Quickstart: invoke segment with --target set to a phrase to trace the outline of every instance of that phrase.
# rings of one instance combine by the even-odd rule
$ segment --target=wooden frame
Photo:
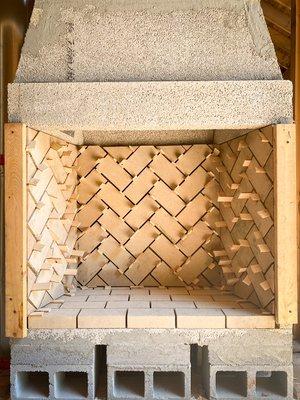
[[[275,295],[276,301],[276,322],[281,326],[293,324],[297,322],[297,222],[297,196],[296,173],[296,132],[295,125],[276,125],[274,128],[275,150],[275,235],[276,258]]]
[[[296,0],[292,0],[292,7],[291,14],[292,18],[291,22],[292,28],[292,38],[291,61],[291,69],[290,78],[293,82],[294,86],[294,117],[296,125],[297,147],[297,177],[298,197],[297,199],[298,205],[300,200],[299,196],[300,194],[300,139],[299,135],[300,113],[300,3]],[[298,232],[298,293],[300,293],[300,256],[299,252],[300,246],[300,213],[298,209],[298,226],[297,230]],[[299,324],[295,326],[294,334],[296,338],[300,338],[300,328]],[[298,314],[300,311],[300,303],[299,299],[300,297],[298,294]],[[300,315],[298,315],[298,320],[300,320]]]
[[[27,268],[27,254],[26,250],[27,242],[26,216],[27,212],[26,185],[26,126],[22,124],[6,124],[5,128],[5,222],[5,332],[7,337],[21,338],[27,336],[27,276],[26,272]]]
[[[6,337],[21,338],[27,336],[27,206],[27,168],[26,164],[27,128],[22,124],[6,124],[5,129],[5,244],[6,253],[5,257],[6,269],[5,280],[6,314]],[[297,322],[297,228],[296,224],[297,206],[296,173],[296,144],[295,125],[276,125],[272,128],[275,145],[275,180],[274,184],[275,194],[275,229],[276,263],[275,273],[276,321],[280,328]]]

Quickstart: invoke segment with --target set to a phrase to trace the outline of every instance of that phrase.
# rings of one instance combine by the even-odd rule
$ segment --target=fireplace
[[[297,319],[296,282],[296,173],[295,128],[292,117],[292,87],[290,82],[283,81],[258,1],[176,2],[90,2],[80,6],[78,2],[36,2],[15,82],[9,86],[9,120],[5,132],[6,254],[6,334],[12,338],[12,398],[80,398],[137,399],[197,398],[205,393],[212,398],[260,398],[267,395],[290,399],[292,395],[292,325]]]
[[[276,258],[281,244],[275,241],[281,235],[278,220],[282,212],[274,209],[281,195],[287,196],[289,192],[279,193],[278,186],[283,184],[276,160],[280,159],[279,146],[284,146],[284,152],[292,155],[292,127],[283,125],[259,129],[220,144],[104,146],[90,145],[77,146],[37,130],[24,127],[21,132],[25,135],[26,172],[27,222],[25,234],[27,238],[27,308],[29,328],[194,328],[275,328],[275,310],[280,324],[280,298],[281,277]],[[14,130],[8,125],[7,136],[15,135]],[[286,167],[285,174],[293,173]]]

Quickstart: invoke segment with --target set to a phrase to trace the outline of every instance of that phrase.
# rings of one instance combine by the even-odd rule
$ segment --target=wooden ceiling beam
[[[290,54],[283,51],[279,48],[276,48],[276,53],[278,60],[279,65],[287,69],[290,65]]]
[[[291,21],[289,15],[284,13],[270,4],[267,0],[261,0],[261,4],[265,17],[267,21],[273,24],[279,29],[288,34],[292,33],[291,32]]]
[[[272,40],[276,48],[278,47],[280,49],[284,51],[289,54],[291,50],[291,38],[283,34],[279,31],[270,26],[269,25],[269,30],[271,37]]]
[[[290,10],[291,10],[291,0],[276,0],[276,2],[283,6],[284,6]]]
[[[289,0],[265,0],[266,2],[275,8],[284,13],[290,16],[291,14],[291,1]]]

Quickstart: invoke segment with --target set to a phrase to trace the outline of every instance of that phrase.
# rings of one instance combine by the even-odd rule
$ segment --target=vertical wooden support
[[[27,298],[27,286],[26,249],[27,245],[26,222],[27,205],[26,190],[26,126],[22,124],[5,124],[5,141],[4,145],[5,159],[5,268],[5,332],[7,337],[21,338],[27,336],[27,314],[26,310]]]
[[[290,125],[276,125],[274,128],[275,150],[275,180],[274,184],[275,188],[275,236],[276,258],[276,276],[275,280],[276,296],[276,323],[283,326],[293,324],[297,322],[297,200],[296,177],[296,136],[295,125]]]
[[[294,117],[296,125],[297,139],[297,173],[298,201],[298,233],[300,229],[300,207],[299,209],[300,201],[300,5],[298,0],[292,0],[291,20],[292,32],[291,66],[290,70],[290,78],[293,82],[294,86]],[[298,294],[300,293],[300,234],[298,237]],[[295,338],[300,339],[300,323],[294,327],[294,332]],[[300,295],[298,295],[298,309],[298,313],[300,313]],[[298,315],[298,321],[300,321],[300,315]]]

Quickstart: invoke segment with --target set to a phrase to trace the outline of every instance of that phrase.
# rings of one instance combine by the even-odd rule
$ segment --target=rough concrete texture
[[[292,123],[292,84],[288,81],[229,81],[227,82],[141,82],[119,83],[55,83],[33,84],[12,84],[9,88],[9,121],[14,122],[22,122],[33,128],[47,131],[51,129],[62,130],[71,130],[126,131],[127,143],[131,143],[130,131],[204,130],[219,129],[252,129],[272,124]],[[105,139],[105,131],[97,140],[100,145]],[[182,132],[180,136],[182,141],[186,141]]]
[[[162,365],[155,367],[150,367],[146,365],[139,365],[131,366],[127,365],[108,366],[107,391],[107,398],[110,400],[121,399],[125,400],[134,399],[138,397],[148,400],[153,399],[165,399],[180,398],[183,400],[191,400],[191,373],[190,366]]]
[[[240,367],[228,367],[223,365],[215,366],[209,366],[209,378],[208,385],[206,389],[209,396],[210,400],[218,399],[222,400],[225,399],[229,400],[245,398],[253,400],[258,400],[264,398],[275,400],[284,399],[293,400],[293,366],[268,366],[259,364],[254,366]]]
[[[155,346],[151,345],[147,345],[145,346],[143,342],[137,342],[136,345],[129,345],[125,342],[121,343],[118,343],[108,346],[107,353],[107,361],[108,365],[116,366],[119,365],[139,365],[142,359],[143,365],[153,366],[156,365],[183,365],[188,366],[190,363],[190,346],[185,344],[169,345],[166,343],[156,344]]]
[[[130,139],[132,145],[160,145],[163,143],[166,145],[171,145],[182,144],[183,137],[185,144],[209,144],[214,142],[214,130],[208,130],[206,131],[200,130],[178,131],[168,130],[163,131],[126,131],[128,132],[120,131],[82,131],[84,145],[98,145],[100,141],[103,146],[128,145]]]
[[[85,375],[67,375],[62,372],[86,372],[88,376],[88,393],[85,398],[92,398],[95,388],[98,387],[97,378],[108,370],[108,399],[132,399],[139,395],[147,399],[160,398],[165,400],[175,397],[191,399],[191,374],[206,385],[207,392],[211,391],[211,398],[242,398],[239,393],[244,392],[246,399],[256,399],[265,397],[266,392],[271,399],[282,398],[290,399],[293,375],[291,364],[291,346],[292,334],[291,330],[272,329],[268,330],[229,330],[224,329],[180,330],[125,330],[121,329],[81,330],[39,330],[29,331],[28,339],[12,340],[11,345],[12,381],[12,399],[27,399],[17,395],[18,386],[40,398],[39,393],[44,392],[46,386],[42,376],[29,376],[31,381],[37,383],[27,386],[28,379],[22,372],[45,372],[49,373],[50,391],[49,398],[54,399],[55,387],[68,400],[78,398],[74,393],[83,393]],[[201,365],[192,362],[195,345],[201,346],[202,360]],[[106,345],[106,361],[100,361],[96,345]],[[221,374],[221,381],[216,384],[216,375],[225,372],[241,372],[242,375]],[[193,396],[199,397],[199,392],[193,391]]]
[[[30,364],[26,365],[12,365],[11,370],[11,399],[25,400],[30,399],[43,399],[47,398],[52,399],[86,399],[91,400],[95,398],[95,378],[94,365],[79,365],[75,366],[71,365],[50,365],[46,364],[42,366],[38,366]],[[40,375],[44,373],[44,377]]]
[[[31,330],[26,339],[12,341],[11,351],[12,363],[28,365],[32,362],[37,365],[60,363],[64,364],[68,360],[68,364],[85,364],[91,362],[93,355],[93,346],[101,344],[111,346],[113,348],[124,347],[122,351],[126,349],[134,348],[137,344],[142,343],[144,348],[149,350],[144,356],[146,361],[151,356],[149,348],[162,348],[167,345],[169,349],[194,344],[201,346],[208,346],[210,350],[209,361],[211,365],[253,365],[257,364],[272,365],[290,365],[292,354],[292,337],[291,330],[269,329],[250,330],[202,329],[187,330],[179,329],[148,329],[143,330],[117,329],[79,329],[75,330]],[[186,360],[188,348],[184,347],[182,362]],[[137,353],[133,353],[126,356],[134,358]],[[108,353],[108,357],[112,357],[113,353]],[[153,349],[153,358],[156,353]],[[177,353],[174,353],[174,361]]]
[[[173,0],[169,1],[153,0],[90,0],[83,2],[79,0],[37,0],[26,37],[17,74],[16,82],[59,82],[74,81],[78,82],[105,81],[193,81],[282,79],[273,46],[263,16],[259,0]]]

